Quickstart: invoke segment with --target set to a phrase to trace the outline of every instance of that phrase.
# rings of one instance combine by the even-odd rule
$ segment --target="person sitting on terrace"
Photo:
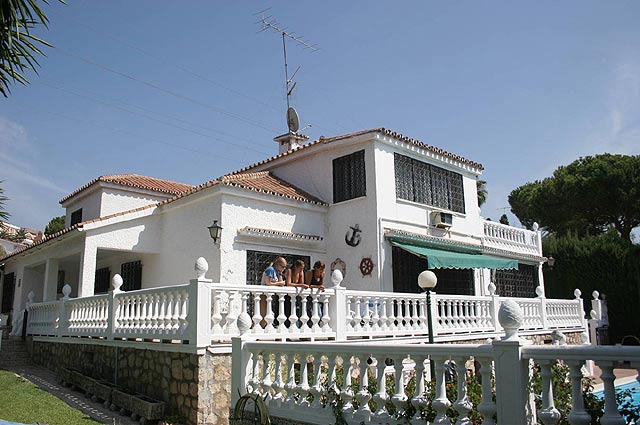
[[[305,264],[302,260],[296,260],[290,269],[285,272],[285,276],[286,286],[299,287],[305,289],[309,287],[305,282],[304,268]]]
[[[325,263],[322,261],[316,261],[312,269],[306,272],[306,277],[305,281],[309,288],[318,289],[324,292],[325,267]]]
[[[282,257],[278,257],[264,270],[262,277],[262,285],[271,286],[285,286],[285,281],[283,277],[283,272],[286,268],[287,264],[286,260]]]

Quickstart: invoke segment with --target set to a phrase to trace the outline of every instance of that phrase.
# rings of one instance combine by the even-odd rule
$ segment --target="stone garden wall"
[[[34,341],[32,345],[32,358],[34,362],[55,371],[62,367],[75,369],[93,378],[109,381],[129,391],[134,391],[165,402],[167,407],[166,412],[187,418],[189,425],[217,425],[228,424],[228,414],[230,406],[231,368],[231,355],[206,353],[202,355],[92,344],[60,343]]]

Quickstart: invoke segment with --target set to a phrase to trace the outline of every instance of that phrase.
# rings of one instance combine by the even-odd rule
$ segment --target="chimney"
[[[288,132],[273,139],[275,141],[279,144],[279,154],[282,154],[297,148],[301,146],[303,142],[309,139],[308,136],[291,131]]]

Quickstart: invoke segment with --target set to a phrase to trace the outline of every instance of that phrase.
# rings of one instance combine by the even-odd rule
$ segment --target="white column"
[[[90,296],[94,295],[97,247],[91,245],[87,239],[85,239],[85,245],[83,251],[81,251],[80,260],[79,282],[78,287],[78,298]]]
[[[50,259],[52,258],[46,260],[45,267],[44,283],[43,292],[43,302],[52,301],[56,300],[57,296],[57,282],[59,266],[59,263],[57,259]]]
[[[539,285],[538,285],[541,290],[541,294],[539,296],[544,298],[546,295],[544,280],[543,271],[543,263],[539,263],[537,267],[538,279]]]

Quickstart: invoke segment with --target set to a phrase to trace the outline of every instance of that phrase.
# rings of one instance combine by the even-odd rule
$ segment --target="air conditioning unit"
[[[437,212],[432,212],[432,225],[439,228],[447,229],[451,227],[453,223],[453,217],[451,213]]]

